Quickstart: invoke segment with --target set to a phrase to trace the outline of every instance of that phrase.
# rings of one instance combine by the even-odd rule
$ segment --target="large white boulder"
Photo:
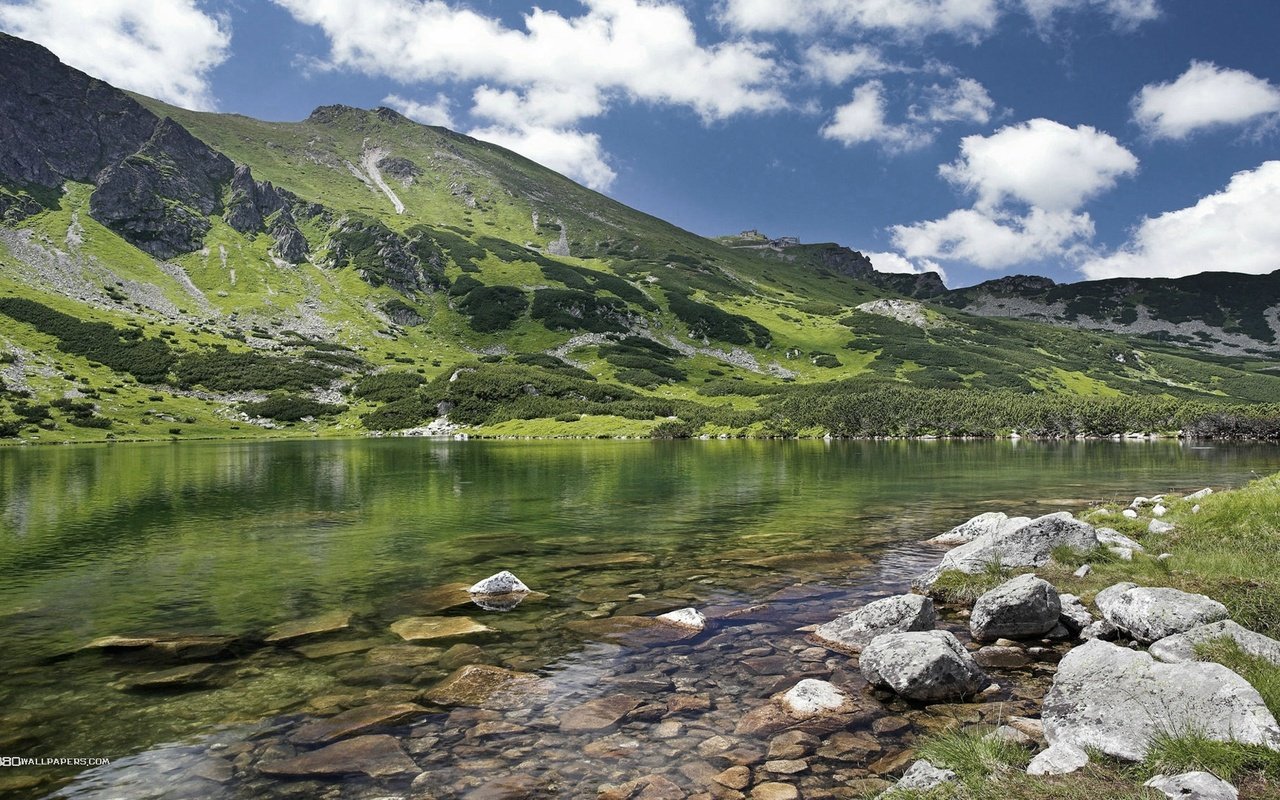
[[[994,534],[1004,531],[1015,530],[1032,521],[1027,517],[1011,517],[1001,512],[988,512],[978,515],[944,533],[927,540],[929,543],[953,545],[965,544],[985,534]]]
[[[1259,745],[1280,751],[1280,727],[1256,690],[1243,678],[1220,664],[1202,663],[1162,664],[1145,653],[1093,639],[1069,652],[1060,662],[1053,684],[1043,703],[1042,716],[1046,740],[1052,745],[1064,743],[1084,749],[1093,748],[1116,758],[1137,761],[1146,757],[1152,736],[1162,732],[1194,731],[1213,740]]]
[[[1175,634],[1159,640],[1150,645],[1149,652],[1158,660],[1169,663],[1178,663],[1198,660],[1195,651],[1196,646],[1215,640],[1226,638],[1233,640],[1243,652],[1271,663],[1280,666],[1280,641],[1268,637],[1243,627],[1229,619],[1192,628],[1184,633]]]
[[[1038,754],[1032,759],[1027,768],[1027,773],[1034,776],[1062,775],[1075,772],[1087,765],[1089,761],[1089,756],[1084,750],[1069,743],[1061,742],[1046,749]]]
[[[1038,567],[1048,563],[1055,548],[1064,546],[1080,551],[1091,551],[1099,545],[1094,527],[1077,520],[1068,511],[1041,516],[1016,529],[983,534],[972,541],[948,552],[936,567],[919,580],[922,585],[930,585],[944,572],[954,570],[969,574],[981,573],[993,565],[1008,567]]]
[[[1172,800],[1238,800],[1239,792],[1234,786],[1207,772],[1197,771],[1173,776],[1157,775],[1148,780],[1144,786],[1156,789]]]
[[[877,636],[886,633],[932,630],[936,626],[937,616],[932,600],[922,595],[908,594],[883,598],[817,627],[813,635],[819,642],[838,650],[858,651]]]
[[[992,641],[1001,638],[1017,639],[1043,636],[1059,624],[1061,605],[1057,591],[1052,585],[1032,574],[1026,574],[1011,579],[980,596],[973,607],[970,618],[970,630],[975,640]]]
[[[1172,635],[1185,632],[1202,625],[1223,620],[1229,616],[1229,611],[1222,604],[1203,595],[1189,593],[1169,588],[1146,588],[1127,583],[1111,586],[1098,594],[1094,600],[1104,618],[1122,632],[1143,643],[1151,643]]]
[[[920,701],[954,700],[975,694],[989,684],[989,679],[953,634],[947,631],[934,631],[884,634],[873,639],[862,651],[859,664],[863,677],[873,685],[890,689],[904,698]]]
[[[522,593],[527,593],[531,590],[522,581],[509,571],[503,570],[471,586],[468,590],[469,594],[482,596],[493,595],[502,595]]]

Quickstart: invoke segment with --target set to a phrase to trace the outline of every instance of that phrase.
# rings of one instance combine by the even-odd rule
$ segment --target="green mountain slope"
[[[835,245],[802,246],[777,259],[739,242],[710,241],[612,201],[509,151],[446,130],[419,125],[387,109],[320,108],[301,123],[268,123],[240,116],[191,112],[116,90],[63,65],[37,45],[0,34],[0,134],[8,144],[0,151],[0,434],[30,440],[334,434],[454,425],[489,434],[594,435],[820,433],[835,426],[786,410],[805,386],[845,395],[917,387],[1095,398],[1148,394],[1155,402],[1258,402],[1280,397],[1280,379],[1262,359],[1163,349],[1147,341],[981,317],[904,298],[936,295],[931,279],[878,273],[858,254]]]

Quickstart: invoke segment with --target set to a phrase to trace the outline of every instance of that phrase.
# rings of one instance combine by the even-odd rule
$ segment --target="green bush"
[[[476,287],[469,291],[457,304],[458,309],[469,317],[469,325],[477,332],[490,333],[510,328],[528,307],[528,299],[524,292],[515,286],[498,285]]]
[[[427,381],[424,377],[415,373],[396,371],[390,371],[363,377],[352,386],[351,393],[354,397],[375,402],[391,402],[402,399],[413,393]]]
[[[688,326],[692,335],[742,345],[754,345],[764,347],[771,343],[771,335],[767,328],[747,317],[728,313],[717,307],[691,300],[687,295],[669,290],[667,294],[671,311]]]
[[[531,317],[540,321],[550,330],[582,330],[597,333],[626,331],[626,306],[622,301],[606,298],[599,298],[590,293],[573,289],[539,289],[534,292],[534,298],[531,310]]]
[[[179,385],[188,388],[199,385],[215,391],[276,390],[302,391],[332,381],[340,374],[331,368],[285,357],[271,356],[253,352],[234,352],[223,349],[188,354],[179,359],[173,369]]]
[[[128,372],[144,383],[164,383],[176,357],[167,343],[157,339],[142,338],[142,332],[135,328],[118,329],[106,323],[86,322],[24,298],[6,297],[0,299],[0,311],[14,319],[31,325],[41,332],[57,338],[59,350],[98,362],[116,371]]]
[[[253,417],[269,418],[277,421],[292,422],[301,420],[308,417],[323,417],[336,415],[346,410],[345,406],[320,402],[308,397],[276,392],[263,401],[242,403],[239,409]]]

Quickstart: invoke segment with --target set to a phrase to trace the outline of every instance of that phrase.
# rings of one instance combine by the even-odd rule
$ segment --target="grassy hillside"
[[[1105,401],[1137,394],[1180,404],[1257,403],[1280,397],[1280,378],[1266,359],[1208,355],[1143,340],[977,316],[944,305],[866,306],[869,301],[921,293],[920,288],[847,262],[852,252],[830,245],[803,249],[799,259],[764,258],[754,249],[704,239],[612,201],[509,151],[439,128],[418,125],[391,111],[324,106],[300,123],[268,123],[239,116],[191,112],[135,96],[150,111],[178,122],[202,142],[251,170],[252,181],[226,186],[199,249],[165,260],[153,258],[92,216],[95,185],[70,181],[35,214],[0,224],[0,432],[29,442],[201,436],[335,435],[419,427],[445,414],[473,434],[644,435],[823,433],[841,425],[802,411],[812,392],[857,397],[887,390],[970,390]],[[232,216],[248,190],[284,198],[285,207],[246,227]],[[305,257],[284,261],[273,227],[285,213],[305,242]]]

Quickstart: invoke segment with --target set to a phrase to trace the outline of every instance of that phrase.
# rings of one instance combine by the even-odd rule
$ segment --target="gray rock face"
[[[1210,623],[1226,619],[1230,615],[1225,606],[1205,596],[1168,588],[1145,588],[1127,584],[1118,584],[1099,593],[1095,601],[1107,621],[1140,642],[1149,643]]]
[[[1031,574],[1016,577],[983,594],[974,605],[970,619],[970,630],[976,640],[990,641],[1000,638],[1012,639],[1042,636],[1058,626],[1061,609],[1058,593],[1051,584]]]
[[[1196,646],[1217,639],[1228,638],[1236,642],[1242,651],[1280,666],[1280,642],[1245,628],[1230,620],[1225,620],[1196,627],[1185,632],[1166,637],[1150,645],[1149,651],[1154,658],[1167,663],[1178,663],[1197,660],[1195,650]]]
[[[863,677],[874,685],[887,688],[908,699],[922,701],[956,699],[975,694],[989,683],[989,679],[951,632],[935,631],[884,634],[873,639],[861,653],[860,666]]]
[[[886,633],[932,630],[936,626],[937,618],[932,599],[921,595],[907,594],[877,600],[820,626],[814,632],[814,637],[823,643],[836,649],[854,651],[859,650],[877,636]]]
[[[1260,745],[1280,750],[1280,727],[1256,690],[1239,676],[1222,665],[1207,663],[1163,664],[1155,661],[1149,654],[1095,640],[1073,649],[1059,664],[1054,683],[1044,701],[1042,713],[1046,739],[1051,745],[1068,744],[1081,748],[1095,748],[1108,755],[1132,761],[1144,759],[1152,735],[1161,731],[1196,731],[1210,739]]]
[[[1238,790],[1230,784],[1209,773],[1197,771],[1173,776],[1157,775],[1146,782],[1144,786],[1156,789],[1172,800],[1238,800]]]
[[[1038,567],[1048,563],[1055,548],[1065,546],[1082,551],[1092,550],[1099,545],[1094,527],[1075,519],[1068,512],[1059,512],[1037,518],[1016,529],[983,534],[969,543],[956,548],[945,555],[940,564],[920,579],[922,585],[931,585],[943,572],[953,570],[975,575],[994,563],[1008,567]]]
[[[267,229],[275,242],[271,252],[277,258],[295,264],[305,261],[309,251],[308,245],[297,226],[292,210],[297,198],[290,193],[276,188],[270,182],[254,180],[249,166],[238,164],[235,168],[223,217],[231,227],[242,233],[252,233]]]
[[[988,512],[976,516],[944,533],[929,539],[928,543],[956,545],[965,544],[985,534],[994,534],[1003,531],[1015,530],[1031,521],[1029,517],[1009,517],[1001,512]]]
[[[1053,745],[1035,756],[1029,764],[1027,769],[1027,773],[1034,776],[1057,775],[1068,774],[1077,771],[1087,765],[1089,761],[1089,756],[1083,749],[1066,742]]]
[[[1077,596],[1070,594],[1061,594],[1059,598],[1061,609],[1059,621],[1072,635],[1077,635],[1094,623],[1092,615]]]

